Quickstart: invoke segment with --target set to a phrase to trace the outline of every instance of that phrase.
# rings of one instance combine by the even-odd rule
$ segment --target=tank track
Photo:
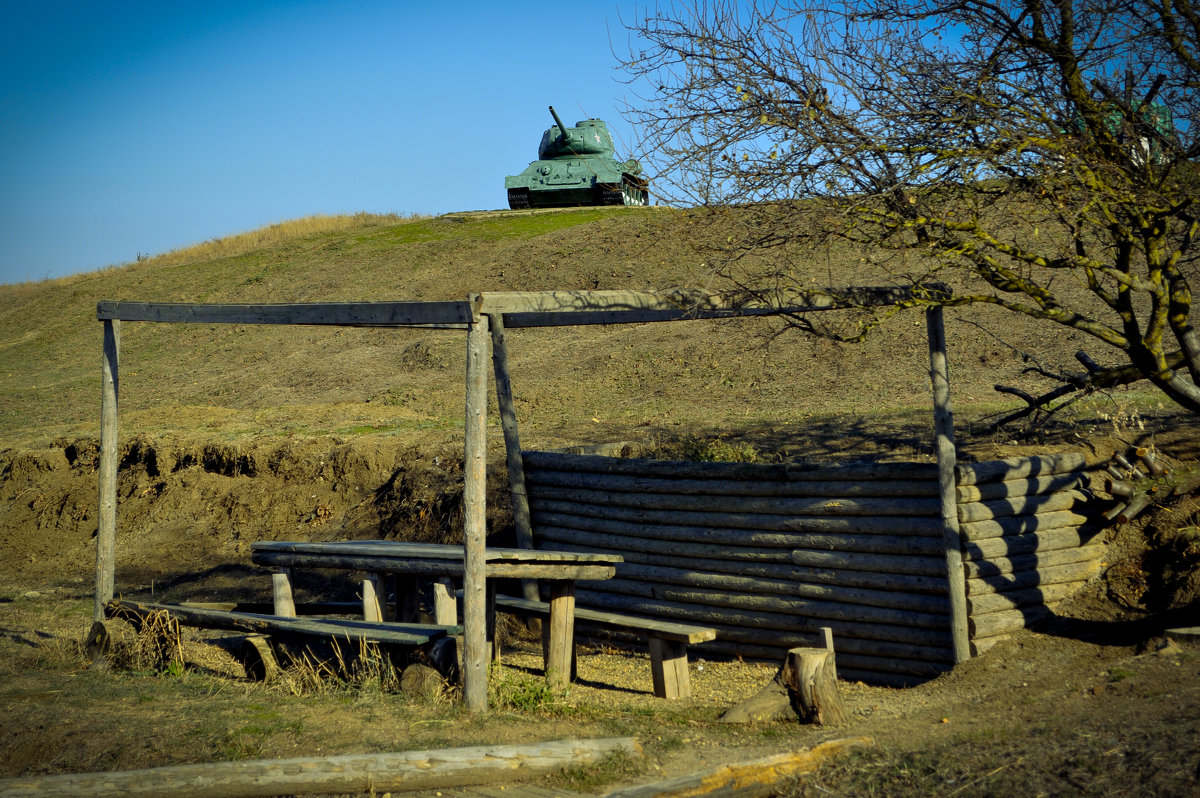
[[[510,209],[528,209],[531,207],[530,202],[529,189],[507,189],[508,202]]]

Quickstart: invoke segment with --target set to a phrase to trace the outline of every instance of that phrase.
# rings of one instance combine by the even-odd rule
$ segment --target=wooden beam
[[[105,606],[113,599],[115,582],[115,544],[117,515],[118,427],[120,321],[114,319],[103,322],[103,341],[100,452],[98,468],[99,495],[94,607],[94,621],[105,620]]]
[[[424,751],[224,762],[134,770],[0,779],[0,798],[64,798],[85,795],[97,798],[146,796],[156,798],[232,798],[302,794],[382,794],[388,791],[411,791],[506,782],[593,764],[613,755],[641,756],[641,748],[633,738],[551,741],[517,745],[494,745]]]
[[[483,315],[469,327],[466,372],[466,402],[464,470],[464,587],[463,620],[465,629],[463,658],[464,700],[469,711],[482,714],[487,708],[487,670],[485,541],[486,535],[486,444],[487,396],[487,350],[489,342],[489,318]]]
[[[950,630],[957,664],[970,659],[970,647],[967,623],[968,613],[965,592],[956,490],[956,452],[943,312],[941,306],[933,306],[926,309],[926,317],[934,411],[934,420],[941,501],[944,553],[950,612]]]
[[[719,293],[695,289],[682,289],[663,291],[580,291],[488,292],[470,295],[469,300],[478,314],[503,315],[507,327],[556,326],[592,324],[639,323],[691,319],[783,314],[865,307],[878,307],[948,297],[950,289],[939,285],[921,289],[908,286],[837,288],[802,291],[780,289],[770,293],[737,291]]]
[[[465,301],[424,302],[417,301],[273,304],[151,303],[146,302],[102,301],[97,304],[97,319],[102,320],[144,321],[148,322],[311,325],[368,326],[430,326],[463,328],[472,321],[471,306]]]

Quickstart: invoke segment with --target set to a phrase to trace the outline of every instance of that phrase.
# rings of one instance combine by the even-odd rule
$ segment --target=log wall
[[[700,652],[780,659],[790,647],[819,645],[820,627],[833,627],[842,678],[890,684],[917,683],[954,665],[937,468],[933,463],[882,463],[836,466],[687,463],[528,451],[523,456],[534,539],[541,547],[622,554],[615,579],[577,585],[580,605],[717,627],[718,639],[700,646]],[[1086,474],[1082,456],[1055,456],[964,465],[957,469],[958,504],[972,653],[978,653],[1074,591],[1098,569],[1102,546],[1080,531]]]

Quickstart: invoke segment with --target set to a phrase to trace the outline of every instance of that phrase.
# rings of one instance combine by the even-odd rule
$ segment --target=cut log
[[[247,678],[253,681],[262,681],[267,682],[274,681],[279,675],[281,671],[269,638],[263,635],[250,635],[244,639],[239,651],[239,658],[245,670]]]
[[[245,796],[345,793],[380,794],[387,791],[416,790],[504,782],[591,764],[620,752],[630,756],[641,756],[641,748],[632,737],[585,740],[553,741],[521,745],[504,745],[394,753],[229,762],[165,767],[121,772],[106,772],[18,778],[0,780],[0,798],[72,798],[83,795],[99,798],[128,796],[154,798],[241,798]]]
[[[1088,478],[1085,472],[1070,472],[1065,474],[1051,475],[1025,479],[1016,479],[999,482],[992,482],[975,485],[959,485],[956,490],[957,502],[967,503],[1033,495],[1044,495],[1069,489],[1087,484]]]
[[[825,726],[845,724],[846,717],[837,689],[833,650],[825,648],[793,648],[787,652],[784,662],[769,683],[758,693],[728,710],[720,719],[725,723],[739,723],[768,722],[798,717],[800,721]]]
[[[964,541],[975,540],[1018,535],[1064,528],[1077,528],[1088,520],[1086,516],[1067,510],[961,523],[960,532]]]
[[[528,485],[549,488],[581,488],[636,493],[778,497],[929,497],[938,495],[938,486],[935,480],[906,479],[886,480],[855,479],[849,474],[842,480],[807,481],[795,480],[791,481],[681,478],[538,470],[527,474]]]
[[[967,580],[967,593],[970,598],[976,599],[982,595],[1022,590],[1079,581],[1088,579],[1100,569],[1099,558],[1080,562],[1034,569]]]
[[[1080,562],[1101,561],[1108,547],[1101,541],[1093,541],[1083,546],[1010,556],[998,556],[983,560],[964,563],[964,570],[968,579],[984,579],[990,582],[993,577],[1028,571],[1034,571],[1044,567],[1050,567]]]
[[[104,668],[128,661],[132,656],[136,644],[137,630],[131,622],[125,619],[116,618],[100,621],[95,621],[85,639],[84,647],[93,668]]]
[[[1022,516],[1066,510],[1070,510],[1086,498],[1076,491],[1064,491],[1045,495],[1016,496],[1009,498],[963,504],[958,505],[959,522],[972,522],[997,518]]]
[[[973,464],[960,464],[957,468],[957,484],[966,485],[1028,478],[1082,470],[1086,465],[1086,459],[1081,454],[1066,453],[1045,456],[1019,457]]]

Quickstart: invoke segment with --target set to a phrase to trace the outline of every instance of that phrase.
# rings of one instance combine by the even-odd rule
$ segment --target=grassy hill
[[[617,208],[535,213],[469,214],[417,219],[371,216],[302,220],[73,278],[0,287],[0,441],[10,446],[98,432],[100,329],[93,310],[100,299],[205,302],[293,302],[400,299],[459,299],[476,290],[647,288],[709,284],[694,216],[681,210]],[[789,334],[770,340],[778,325],[772,321],[699,322],[604,328],[521,331],[511,337],[513,376],[524,436],[532,443],[579,443],[674,431],[768,436],[847,416],[854,427],[882,411],[923,417],[929,405],[923,318],[916,312],[894,319],[874,340],[846,347]],[[121,405],[123,432],[190,431],[221,437],[302,434],[401,434],[460,426],[465,343],[463,334],[447,331],[329,329],[127,323],[122,328]],[[947,317],[954,397],[961,420],[969,422],[1004,405],[991,386],[998,382],[1036,389],[1017,350],[1034,354],[1048,364],[1067,364],[1083,341],[1042,324],[969,309]],[[888,281],[870,262],[847,254],[814,268],[814,280],[852,285]]]

